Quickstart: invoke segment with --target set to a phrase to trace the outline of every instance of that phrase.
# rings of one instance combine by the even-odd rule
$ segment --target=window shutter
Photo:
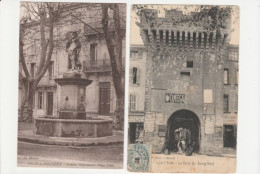
[[[132,81],[133,84],[137,84],[137,78],[138,68],[137,67],[133,67]]]
[[[137,83],[139,86],[140,82],[140,68],[138,68],[137,71]]]
[[[133,80],[133,70],[132,66],[129,70],[129,83],[132,84]]]
[[[132,94],[130,94],[130,111],[135,111],[136,109],[136,95]]]

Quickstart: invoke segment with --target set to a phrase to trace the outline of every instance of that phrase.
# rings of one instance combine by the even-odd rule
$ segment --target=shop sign
[[[139,122],[143,123],[144,121],[144,116],[129,116],[128,121],[131,123],[135,122]]]
[[[152,132],[145,132],[145,137],[154,137],[154,133]]]
[[[166,126],[164,125],[159,125],[158,130],[158,136],[161,137],[165,137],[166,133]]]
[[[166,93],[165,101],[167,102],[174,103],[184,103],[185,98],[185,94],[180,94]]]
[[[229,114],[231,115],[224,115],[223,118],[223,123],[226,124],[237,124],[237,115],[231,114],[233,115]]]

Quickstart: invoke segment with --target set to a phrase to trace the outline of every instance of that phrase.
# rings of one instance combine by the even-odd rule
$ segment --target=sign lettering
[[[185,98],[185,94],[178,94],[166,93],[165,101],[167,102],[176,103],[184,103]]]

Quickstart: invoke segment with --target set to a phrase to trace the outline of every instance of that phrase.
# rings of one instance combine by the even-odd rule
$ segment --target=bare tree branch
[[[21,34],[21,33],[20,31],[19,43],[20,41],[19,46],[19,51],[20,61],[22,64],[23,70],[27,79],[31,78],[30,77],[30,75],[26,65],[23,51],[23,44]]]
[[[99,31],[92,27],[88,24],[82,20],[78,17],[73,14],[71,13],[73,12],[69,12],[69,14],[79,20],[93,30],[98,33],[101,33]]]

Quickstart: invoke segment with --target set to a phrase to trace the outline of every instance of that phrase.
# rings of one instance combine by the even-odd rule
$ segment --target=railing
[[[83,61],[83,71],[88,72],[98,72],[111,71],[111,68],[110,59],[101,59],[99,60],[89,60]]]

